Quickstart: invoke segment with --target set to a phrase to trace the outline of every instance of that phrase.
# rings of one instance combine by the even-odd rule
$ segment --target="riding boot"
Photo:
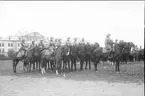
[[[111,52],[110,50],[108,58],[111,58]]]

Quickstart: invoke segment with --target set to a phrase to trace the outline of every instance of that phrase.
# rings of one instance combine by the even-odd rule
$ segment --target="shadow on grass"
[[[0,76],[15,76],[19,78],[21,77],[28,78],[44,78],[44,77],[48,79],[58,78],[61,79],[69,80],[82,81],[87,81],[85,80],[92,81],[99,81],[114,82],[133,83],[144,83],[144,63],[140,63],[136,64],[132,63],[133,64],[124,64],[120,65],[120,72],[119,74],[115,72],[115,65],[113,66],[107,65],[103,65],[99,64],[98,67],[99,72],[95,72],[93,68],[94,67],[92,64],[92,68],[90,71],[88,68],[88,70],[72,72],[67,72],[65,73],[65,77],[63,76],[64,74],[56,75],[55,72],[53,72],[47,71],[47,74],[42,75],[41,73],[37,71],[33,71],[30,73],[24,72],[22,68],[22,63],[20,62],[17,67],[17,73],[13,73],[12,67],[12,63],[9,59],[9,61],[0,61]],[[79,66],[76,67],[79,69]]]

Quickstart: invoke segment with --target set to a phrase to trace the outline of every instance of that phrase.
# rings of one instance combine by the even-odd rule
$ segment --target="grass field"
[[[34,72],[28,73],[24,72],[22,67],[22,63],[19,63],[17,67],[17,73],[15,74],[13,73],[12,68],[12,61],[8,60],[6,61],[0,61],[0,96],[27,96],[25,95],[32,96],[32,95],[39,96],[83,96],[113,96],[143,96],[144,94],[144,62],[140,62],[125,64],[121,64],[120,69],[120,74],[116,73],[115,70],[115,66],[110,66],[109,64],[105,64],[103,65],[99,64],[98,67],[99,71],[98,72],[94,72],[93,65],[91,70],[88,69],[83,71],[72,72],[66,73],[66,77],[63,77],[63,75],[57,75],[53,72],[47,72],[47,74],[43,75],[38,72],[32,71]]]

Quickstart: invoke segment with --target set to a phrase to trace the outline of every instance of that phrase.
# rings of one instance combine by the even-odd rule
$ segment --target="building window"
[[[1,51],[4,52],[4,49]]]
[[[0,52],[1,54],[1,50],[0,48]]]
[[[13,47],[13,43],[11,43],[11,47]]]
[[[4,43],[2,43],[3,48],[4,47]]]
[[[10,47],[10,43],[8,43],[8,47]]]
[[[0,46],[1,48],[1,44],[0,42]]]

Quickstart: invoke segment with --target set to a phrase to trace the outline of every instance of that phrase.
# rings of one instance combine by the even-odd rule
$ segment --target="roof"
[[[26,35],[23,36],[30,36],[43,37],[44,39],[44,36],[37,32],[34,32],[30,33]]]
[[[0,40],[0,41],[4,41],[13,42],[21,42],[21,40]]]

